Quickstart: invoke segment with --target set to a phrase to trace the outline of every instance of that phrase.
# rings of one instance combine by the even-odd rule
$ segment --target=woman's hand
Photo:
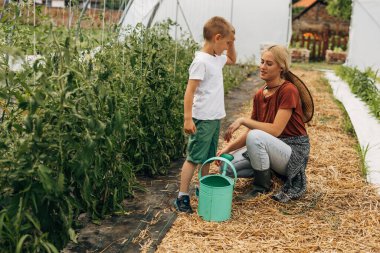
[[[226,132],[224,137],[225,141],[229,142],[231,139],[233,134],[241,125],[243,121],[243,118],[239,118],[233,122],[228,128]]]
[[[196,127],[192,119],[189,119],[184,121],[184,129],[185,133],[190,134],[194,134],[196,131]]]
[[[220,150],[216,153],[217,158],[218,157],[223,154],[228,153],[229,153],[229,152],[228,148],[222,148],[224,149]],[[221,161],[220,160],[216,160],[215,163],[218,167],[219,166],[221,165]]]

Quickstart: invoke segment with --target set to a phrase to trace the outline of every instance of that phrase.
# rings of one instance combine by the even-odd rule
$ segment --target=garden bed
[[[343,52],[338,52],[331,50],[326,50],[326,56],[325,54],[326,63],[333,64],[341,64],[345,62],[347,57],[347,53],[342,51]]]
[[[294,62],[308,63],[309,62],[310,54],[310,50],[303,48],[291,48],[290,51],[291,57],[291,61]]]

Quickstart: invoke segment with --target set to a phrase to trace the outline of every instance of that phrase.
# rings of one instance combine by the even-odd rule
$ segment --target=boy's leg
[[[193,174],[197,164],[201,165],[207,159],[215,156],[217,148],[219,134],[220,124],[220,120],[194,120],[197,130],[196,134],[189,137],[188,150],[188,155],[187,160],[184,165],[181,174],[181,184],[180,191],[184,190],[188,190]],[[210,164],[203,165],[202,172],[201,171],[202,176],[207,175],[209,172]],[[192,170],[184,171],[188,166],[186,164],[187,162],[193,164]],[[186,180],[182,181],[182,176],[186,176]],[[182,182],[187,184],[182,187]]]
[[[189,213],[192,213],[193,211],[190,204],[189,187],[194,171],[197,166],[198,165],[190,161],[186,160],[183,165],[182,168],[181,172],[180,189],[178,196],[175,200],[174,205],[177,211]]]
[[[183,165],[182,167],[181,174],[180,187],[179,192],[180,190],[180,195],[185,195],[189,193],[189,189],[192,178],[195,170],[197,166],[197,164],[194,164],[194,163],[187,160],[186,160]],[[201,174],[203,176],[208,175],[209,173],[210,164],[207,164],[203,166]]]
[[[215,123],[212,121],[207,120],[207,121],[193,119],[197,129],[195,134],[189,136],[188,151],[188,156],[186,161],[184,162],[181,173],[180,190],[178,197],[174,204],[178,211],[191,213],[192,211],[190,203],[189,191],[189,187],[195,170],[198,164],[202,164],[206,160],[209,153],[210,147],[215,131]],[[209,169],[209,165],[205,165],[205,166],[202,170],[202,175],[206,175]]]
[[[180,192],[183,193],[189,193],[189,189],[190,183],[197,165],[187,160],[183,163],[181,174],[180,188]]]
[[[206,164],[205,164],[202,169],[201,175],[203,176],[201,177],[208,175],[209,174],[210,164],[210,163]]]

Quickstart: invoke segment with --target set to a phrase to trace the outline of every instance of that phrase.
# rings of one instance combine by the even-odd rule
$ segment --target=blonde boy
[[[203,34],[205,42],[201,50],[195,53],[195,57],[189,69],[189,78],[184,98],[184,129],[185,133],[190,134],[188,146],[188,156],[182,167],[179,193],[177,198],[174,203],[175,208],[181,212],[192,213],[189,195],[189,186],[194,172],[197,166],[216,154],[218,143],[220,124],[220,120],[225,117],[223,77],[222,69],[225,64],[234,64],[236,61],[236,55],[234,43],[235,37],[235,33],[231,24],[223,18],[217,16],[208,20],[205,24],[203,30]],[[202,172],[203,175],[208,174],[209,165]],[[227,49],[227,55],[221,54]]]

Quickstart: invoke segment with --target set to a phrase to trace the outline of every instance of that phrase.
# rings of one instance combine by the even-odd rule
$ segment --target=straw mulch
[[[361,173],[359,156],[356,150],[357,144],[356,139],[348,134],[343,129],[343,112],[334,101],[329,86],[324,80],[320,72],[297,69],[293,71],[302,78],[308,85],[313,96],[315,104],[315,114],[313,119],[308,125],[308,132],[311,139],[311,154],[307,169],[308,183],[307,193],[301,199],[285,204],[278,203],[270,199],[270,193],[245,202],[239,202],[234,198],[231,220],[219,223],[204,221],[195,213],[191,215],[180,214],[170,230],[158,247],[157,252],[380,252],[380,198],[373,187],[367,183]],[[239,179],[235,189],[234,196],[249,191],[251,186],[252,179]],[[242,110],[241,115],[250,115],[251,105],[247,105]],[[192,205],[195,211],[197,207],[197,199],[192,196]],[[279,180],[275,180],[275,192],[281,184]],[[193,184],[198,180],[194,175]],[[225,145],[221,139],[220,145]],[[239,129],[235,136],[239,135]]]

